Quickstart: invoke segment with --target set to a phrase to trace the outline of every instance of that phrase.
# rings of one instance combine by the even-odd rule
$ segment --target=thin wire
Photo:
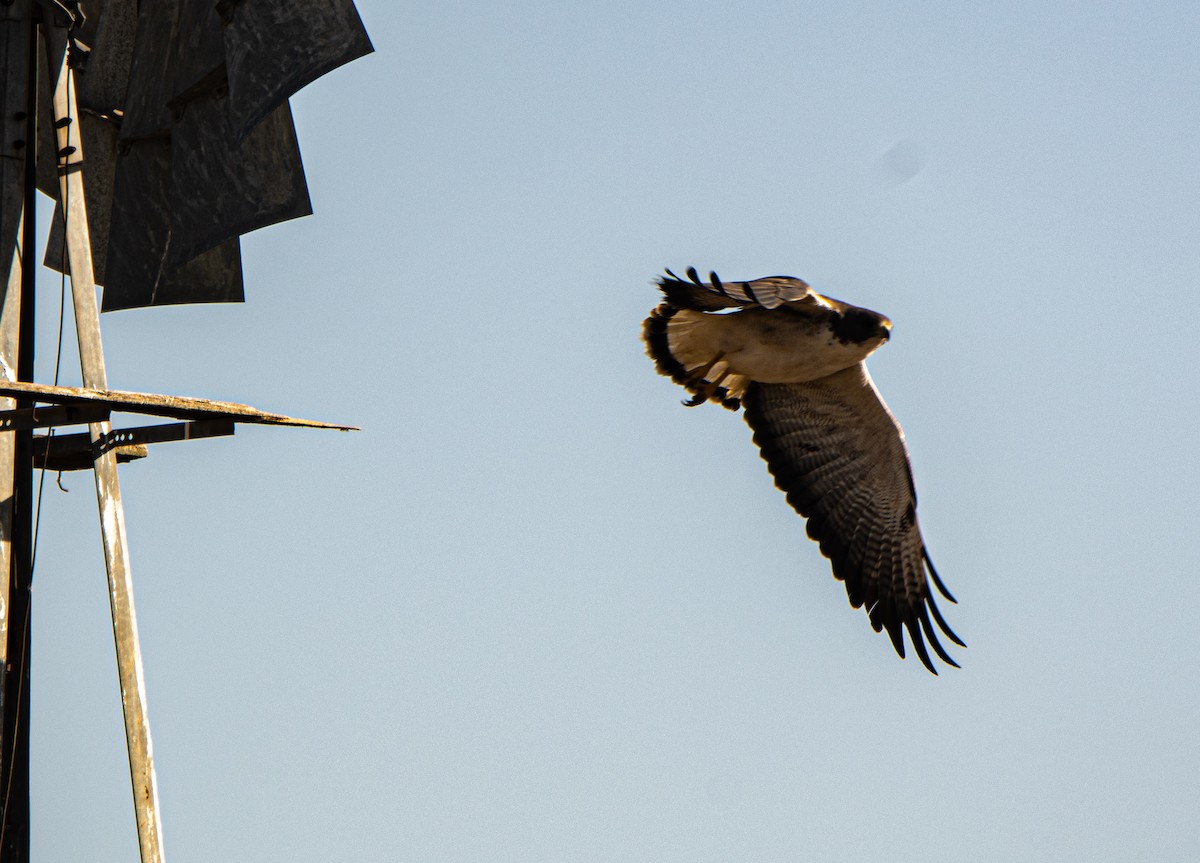
[[[54,384],[58,384],[61,366],[65,312],[66,274],[66,223],[69,201],[69,185],[63,195],[63,217],[64,227],[62,245],[60,251],[60,306]],[[55,432],[51,426],[48,432],[46,451],[39,472],[39,480],[34,513],[30,559],[30,593],[36,564],[38,533],[45,475],[50,449],[50,440]],[[18,726],[20,715],[18,711],[14,729],[9,761],[10,767],[7,784],[4,790],[3,809],[0,815],[0,830],[6,828],[13,779],[15,772],[10,765],[15,765],[17,740],[19,736]],[[23,692],[28,656],[23,650],[21,668],[15,670],[18,676],[18,687],[16,703],[20,705]],[[31,610],[31,603],[26,603],[22,624],[22,643],[28,640]],[[22,267],[33,265],[32,256],[23,248],[18,250]],[[68,65],[67,76],[72,74]]]
[[[53,384],[57,386],[59,382],[61,366],[65,315],[66,271],[69,266],[67,259],[67,222],[70,201],[69,182],[61,185],[62,195],[63,232],[61,242],[59,262],[60,266],[60,305],[58,323],[56,358]],[[39,479],[34,516],[30,571],[31,583],[35,570],[38,542],[38,537],[45,476],[50,454],[51,441],[55,432],[55,428],[49,427],[46,439],[46,447],[39,473]],[[68,88],[71,83],[72,70],[68,64],[66,70]],[[69,491],[61,484],[61,472],[59,470],[57,484],[65,492]],[[58,167],[62,171],[68,156],[64,155]],[[70,115],[70,102],[66,119],[69,123],[75,121]]]
[[[39,478],[34,517],[30,567],[31,581],[35,570],[38,542],[38,532],[45,477],[50,454],[51,439],[54,437],[55,429],[50,426],[46,440],[46,450],[43,456],[42,464],[39,468]],[[54,380],[54,385],[58,386],[63,339],[65,308],[66,278],[64,273],[60,275],[60,304],[57,353]],[[61,471],[58,471],[57,486],[64,492],[70,492],[61,483]],[[65,230],[64,232],[63,250],[65,254]]]

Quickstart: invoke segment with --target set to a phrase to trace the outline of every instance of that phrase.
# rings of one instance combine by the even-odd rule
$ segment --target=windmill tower
[[[0,863],[29,860],[29,777],[30,583],[32,575],[33,471],[91,469],[95,475],[141,860],[146,863],[163,860],[160,816],[117,465],[146,454],[149,444],[232,433],[236,422],[350,429],[266,412],[238,404],[110,389],[105,371],[99,312],[171,304],[243,300],[239,235],[311,212],[288,98],[311,80],[373,50],[351,0],[0,0],[0,62],[6,73],[0,108],[0,272],[5,287],[0,312],[0,748]],[[44,265],[69,275],[84,386],[34,383],[36,194],[39,190],[57,202]],[[141,415],[174,421],[113,428],[114,413]],[[56,428],[86,425],[88,431],[57,436]]]

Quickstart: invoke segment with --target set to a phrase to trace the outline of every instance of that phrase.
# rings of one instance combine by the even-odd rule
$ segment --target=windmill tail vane
[[[117,464],[144,457],[152,444],[232,434],[237,422],[353,431],[353,426],[300,419],[231,402],[115,390],[107,382],[99,318],[101,312],[169,304],[242,301],[240,234],[312,212],[288,99],[310,81],[373,50],[352,0],[293,0],[285,5],[254,0],[177,0],[171,3],[139,3],[134,0],[3,0],[0,4],[0,60],[6,75],[0,101],[0,274],[6,278],[0,313],[0,698],[0,863],[29,860],[29,711],[30,583],[32,576],[33,470],[93,470],[99,510],[140,855],[143,863],[163,861],[162,828]],[[33,382],[35,303],[35,197],[39,190],[56,200],[44,264],[69,275],[83,387]],[[113,429],[114,412],[175,420]],[[86,425],[87,432],[55,436],[55,428]]]

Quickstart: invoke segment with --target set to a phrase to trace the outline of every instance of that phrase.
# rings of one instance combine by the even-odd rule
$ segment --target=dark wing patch
[[[687,279],[681,279],[667,268],[665,276],[659,278],[656,284],[664,294],[668,302],[680,308],[702,311],[717,311],[752,306],[774,309],[786,303],[823,300],[802,280],[790,277],[778,276],[746,282],[724,282],[713,272],[707,282],[702,281],[694,267],[686,271]]]
[[[937,629],[959,646],[966,646],[946,624],[930,591],[926,572],[943,595],[952,601],[931,563],[920,534],[906,448],[899,426],[880,398],[862,363],[814,382],[795,384],[751,384],[743,399],[746,419],[777,486],[784,492],[793,508],[808,520],[807,531],[830,560],[835,577],[844,582],[852,607],[865,607],[874,630],[886,630],[899,656],[905,656],[904,630],[923,665],[936,675],[925,641],[945,663],[958,667],[938,641]]]

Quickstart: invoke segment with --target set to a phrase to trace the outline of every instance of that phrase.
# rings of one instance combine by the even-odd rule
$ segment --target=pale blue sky
[[[923,3],[464,3],[357,2],[378,52],[322,79],[292,100],[316,215],[245,239],[246,305],[122,312],[104,318],[109,380],[113,387],[215,397],[364,427],[357,435],[247,428],[231,439],[163,446],[122,474],[169,860],[394,861],[1197,860],[1200,850],[1196,605],[1200,595],[1195,293],[1200,282],[1200,12],[1194,3]],[[943,610],[970,647],[937,679],[872,632],[771,482],[741,418],[714,408],[682,409],[680,389],[655,374],[637,339],[659,269],[691,265],[734,279],[784,273],[893,318],[894,339],[870,361],[874,377],[908,433],[927,543],[958,604]],[[72,474],[63,495],[48,480],[35,584],[33,852],[38,859],[131,860],[136,850],[94,497],[88,475]],[[57,281],[47,276],[42,297],[44,377],[49,377]]]

